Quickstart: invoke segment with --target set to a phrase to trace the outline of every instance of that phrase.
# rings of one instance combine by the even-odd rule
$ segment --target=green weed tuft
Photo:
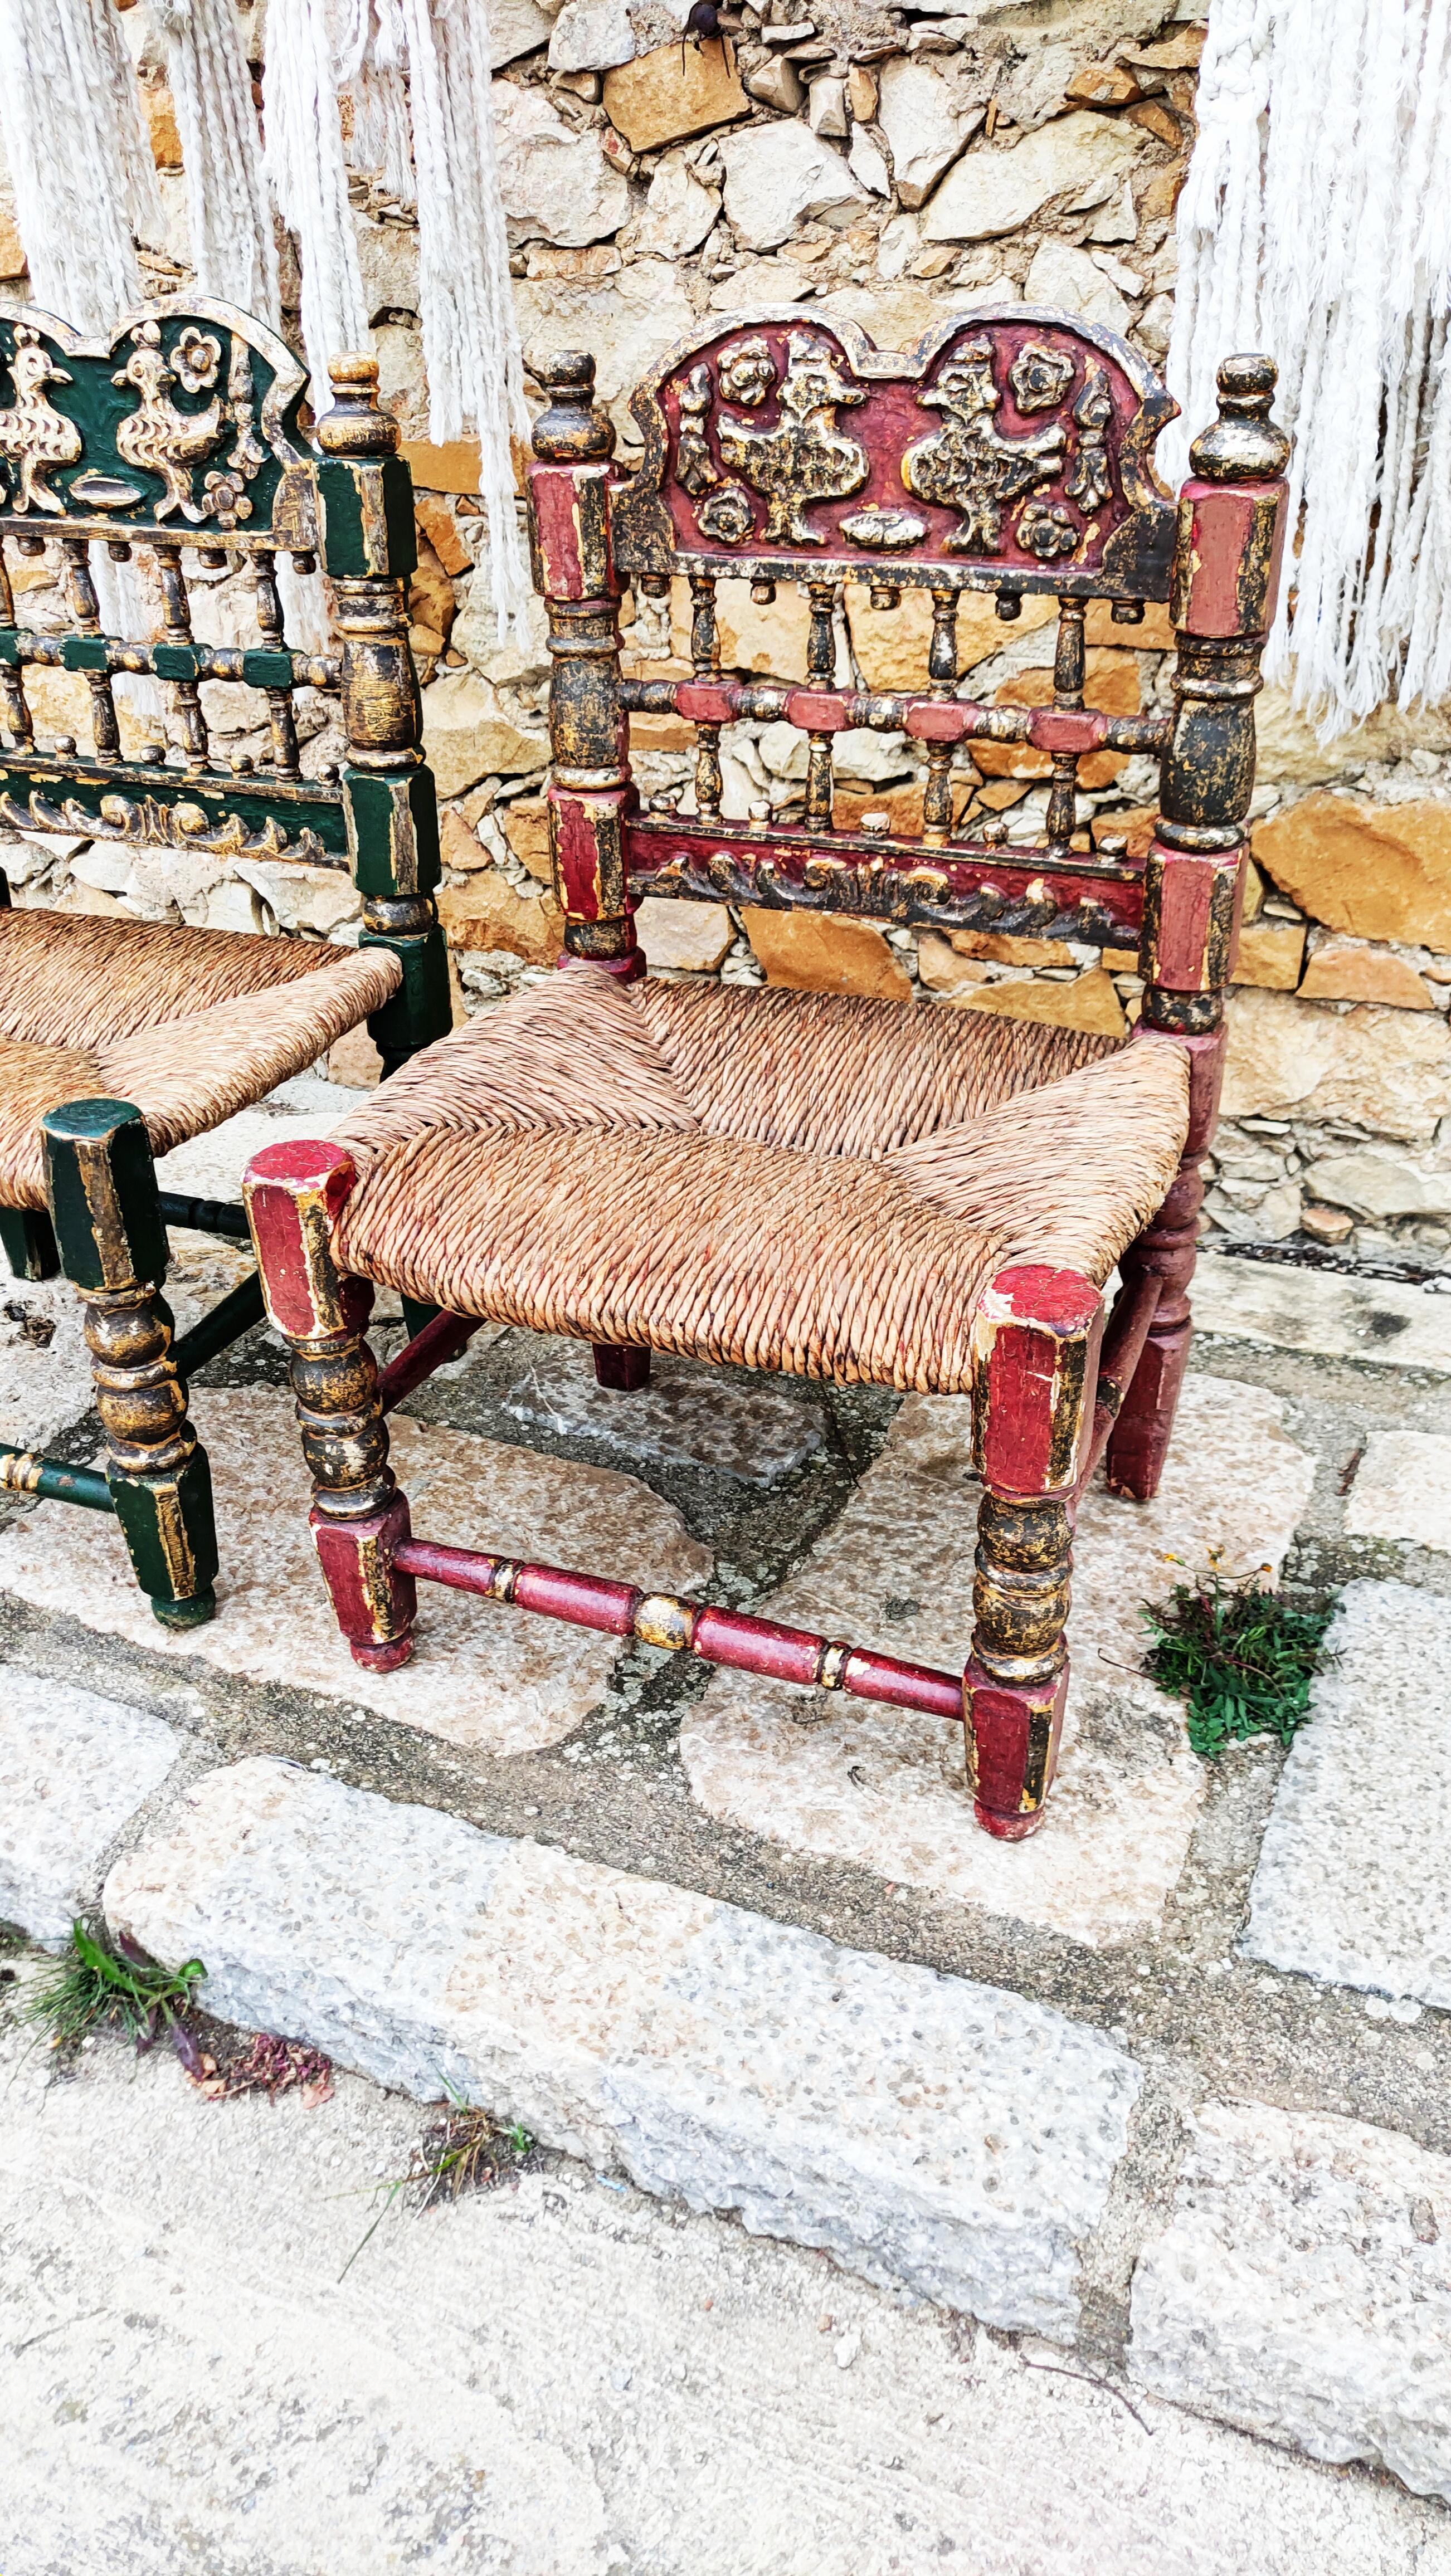
[[[55,2050],[73,2049],[102,2027],[117,2026],[142,2050],[165,2034],[186,2061],[189,2041],[183,2022],[196,1986],[206,1974],[202,1962],[193,1959],[174,1972],[157,1965],[124,1939],[113,1948],[100,1928],[76,1920],[65,1948],[47,1966],[25,1999],[23,2018],[36,2024]]]
[[[1324,1662],[1323,1640],[1334,1613],[1334,1603],[1319,1609],[1296,1609],[1260,1586],[1258,1574],[1231,1580],[1213,1563],[1206,1575],[1178,1584],[1166,1603],[1146,1605],[1141,1614],[1155,1641],[1144,1660],[1152,1679],[1187,1702],[1189,1742],[1198,1754],[1214,1760],[1228,1744],[1268,1732],[1287,1744],[1307,1714],[1310,1684]]]

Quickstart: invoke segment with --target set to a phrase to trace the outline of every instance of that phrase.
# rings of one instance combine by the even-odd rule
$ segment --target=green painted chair
[[[301,422],[308,381],[282,340],[234,308],[203,299],[134,310],[104,339],[86,340],[39,310],[0,313],[0,828],[187,855],[217,868],[246,857],[350,870],[364,907],[358,948],[15,904],[0,872],[0,1243],[15,1276],[36,1281],[63,1271],[80,1293],[106,1452],[104,1469],[81,1469],[0,1443],[0,1487],[115,1513],[140,1584],[165,1625],[184,1628],[212,1615],[217,1558],[208,1463],[188,1420],[187,1376],[262,1318],[255,1272],[178,1340],[165,1298],[168,1223],[247,1241],[242,1208],[159,1190],[153,1158],[252,1104],[366,1019],[388,1073],[450,1026],[447,960],[431,894],[438,877],[437,815],[407,631],[406,584],[415,562],[411,480],[369,356],[333,362],[333,405],[310,440]],[[251,577],[257,646],[214,645],[193,635],[190,583],[242,570]],[[106,632],[96,574],[98,548],[118,564],[136,560],[158,606],[150,638]],[[328,574],[330,650],[298,651],[285,636],[277,566]],[[34,632],[17,620],[11,565],[58,552],[69,617],[63,631]],[[248,690],[267,752],[226,765],[213,748],[203,690],[216,682]],[[345,761],[304,776],[294,698],[303,687],[338,701]],[[45,671],[78,674],[89,700],[89,748],[67,732],[44,738]],[[165,724],[117,701],[122,675],[148,675],[169,701]]]

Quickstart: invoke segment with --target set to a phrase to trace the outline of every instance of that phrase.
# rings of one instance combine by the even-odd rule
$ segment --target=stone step
[[[267,1757],[212,1772],[187,1791],[171,1823],[117,1863],[105,1888],[109,1922],[167,1964],[199,1956],[209,1971],[201,1999],[220,2017],[316,2044],[342,2064],[429,2101],[453,2091],[525,2126],[545,2144],[624,2171],[645,2190],[741,2216],[749,2230],[827,2249],[849,2269],[1005,2326],[1071,2343],[1078,2325],[1080,2248],[1101,2220],[1142,2079],[1129,2056],[1094,2030],[1003,1990],[862,1952],[671,1886],[486,1833],[430,1808],[398,1805]]]
[[[1345,2118],[1297,2113],[1257,2103],[1214,2103],[1200,2110],[1180,2176],[1173,2220],[1140,2254],[1132,2294],[1131,2375],[1147,2390],[1329,2461],[1382,2463],[1416,2493],[1451,2499],[1451,2160],[1386,2130]]]

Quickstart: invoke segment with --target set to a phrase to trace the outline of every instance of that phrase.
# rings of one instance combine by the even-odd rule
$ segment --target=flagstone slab
[[[1077,2324],[1079,2248],[1101,2218],[1142,2079],[1131,2059],[1098,2032],[1003,1990],[851,1949],[673,1886],[481,1832],[436,1810],[399,1805],[265,1757],[212,1773],[186,1793],[169,1825],[117,1862],[105,1887],[108,1920],[167,1964],[196,1955],[206,1963],[205,2002],[222,2017],[310,2042],[349,2066],[430,2101],[452,2091],[523,2124],[547,2145],[625,2170],[643,2189],[740,2215],[750,2231],[826,2248],[850,2269],[1008,2326],[1071,2341]]]
[[[1279,1566],[1310,1493],[1315,1462],[1283,1429],[1283,1399],[1270,1391],[1222,1380],[1190,1377],[1160,1495],[1146,1507],[1112,1499],[1100,1484],[1079,1510],[1069,1642],[1073,1666],[1060,1767],[1044,1826],[1030,1841],[1007,1846],[976,1827],[965,1785],[962,1728],[823,1693],[805,1694],[738,1675],[717,1675],[682,1726],[681,1751],[694,1796],[710,1814],[820,1857],[857,1862],[892,1880],[975,1903],[1098,1947],[1131,1940],[1156,1923],[1181,1870],[1204,1792],[1204,1767],[1188,1748],[1181,1708],[1137,1673],[1146,1640],[1139,1609],[1219,1551],[1229,1572]],[[833,1527],[767,1607],[768,1616],[959,1670],[972,1626],[972,1564],[978,1491],[968,1463],[969,1398],[907,1399],[882,1453]]]
[[[1249,1922],[1241,1946],[1248,1955],[1290,1971],[1451,2010],[1451,1602],[1396,1582],[1360,1581],[1347,1586],[1326,1641],[1328,1662],[1312,1686],[1311,1715],[1296,1736],[1282,1773],[1251,1889]]]
[[[1439,1290],[1279,1263],[1264,1263],[1200,1253],[1191,1290],[1196,1328],[1201,1332],[1330,1357],[1451,1374],[1451,1296]]]
[[[1357,1467],[1346,1506],[1345,1525],[1347,1533],[1415,1545],[1451,1555],[1451,1437],[1388,1429],[1372,1434]]]
[[[336,1628],[308,1530],[310,1491],[290,1395],[274,1387],[196,1391],[192,1413],[212,1466],[221,1565],[216,1618],[179,1636],[162,1628],[135,1585],[119,1530],[102,1516],[47,1502],[20,1516],[0,1539],[0,1589],[171,1658],[197,1656],[223,1670],[341,1697],[468,1749],[504,1756],[541,1748],[569,1734],[602,1699],[619,1641],[433,1585],[421,1586],[416,1655],[396,1674],[370,1674],[354,1663]],[[677,1512],[630,1477],[392,1416],[392,1459],[421,1536],[612,1573],[645,1586],[689,1590],[709,1577],[711,1555],[688,1535]]]
[[[1144,2248],[1133,2282],[1130,2373],[1145,2389],[1331,2462],[1370,2461],[1388,2468],[1415,2492],[1451,2499],[1451,2161],[1391,2132],[1339,2117],[1296,2113],[1256,2103],[1218,2103],[1198,2113],[1170,2224]]]
[[[182,1750],[185,1739],[159,1718],[75,1685],[8,1665],[0,1667],[0,1921],[16,1924],[45,1946],[60,1946],[75,1916],[95,1903],[99,1869],[118,1832],[158,1789]]]
[[[503,1398],[514,1417],[556,1434],[584,1435],[632,1456],[701,1467],[765,1485],[804,1461],[822,1446],[822,1430],[814,1409],[762,1378],[746,1386],[690,1363],[655,1355],[647,1387],[627,1393],[599,1386],[590,1349],[584,1343],[531,1336],[527,1360]]]

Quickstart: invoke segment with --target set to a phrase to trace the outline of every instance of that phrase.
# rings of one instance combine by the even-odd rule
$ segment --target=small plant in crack
[[[22,2015],[55,2050],[72,2051],[103,2027],[117,2027],[133,2040],[139,2055],[164,2036],[169,2039],[190,2074],[200,2073],[200,2051],[186,2021],[196,1986],[206,1975],[202,1962],[192,1959],[174,1971],[160,1966],[122,1934],[111,1944],[101,1927],[76,1920],[64,1949],[50,1961],[26,1997]]]
[[[381,2205],[340,2276],[344,2278],[390,2210],[401,2202],[419,2214],[444,2202],[455,2202],[471,2191],[493,2189],[511,2173],[526,2165],[537,2143],[521,2123],[501,2125],[489,2112],[467,2103],[450,2088],[448,2110],[422,2134],[405,2172],[377,2185]]]
[[[1141,1614],[1154,1639],[1144,1663],[1153,1680],[1186,1700],[1189,1742],[1194,1751],[1213,1760],[1231,1743],[1269,1732],[1287,1744],[1307,1714],[1311,1682],[1326,1660],[1323,1641],[1335,1607],[1295,1608],[1261,1585],[1263,1570],[1242,1578],[1228,1578],[1213,1554],[1206,1574],[1177,1584],[1166,1603],[1146,1605]]]

